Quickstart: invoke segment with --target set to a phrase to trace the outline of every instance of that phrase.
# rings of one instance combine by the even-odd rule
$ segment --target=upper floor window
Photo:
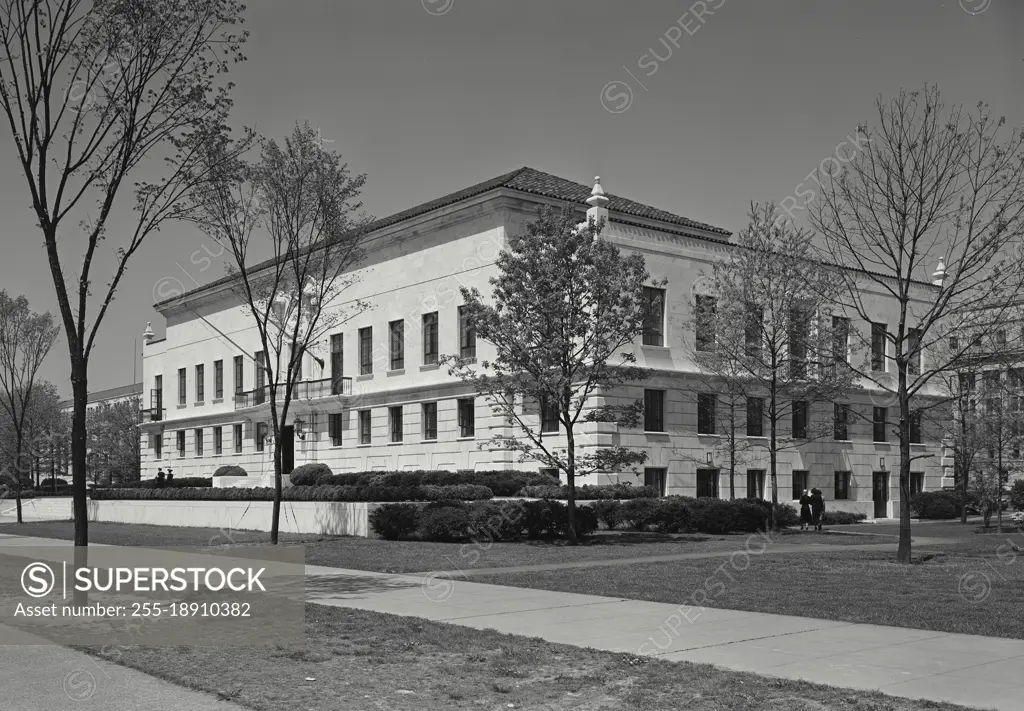
[[[790,374],[792,378],[801,379],[807,377],[807,352],[810,320],[810,316],[804,308],[795,308],[790,312],[788,326],[788,341],[790,364]]]
[[[748,397],[746,400],[746,412],[747,418],[746,433],[748,437],[759,437],[763,436],[763,423],[764,399],[755,397]]]
[[[218,360],[214,362],[215,388],[215,398],[219,399],[223,397],[223,382],[224,378],[223,365],[223,360]]]
[[[716,336],[716,326],[715,322],[717,306],[717,301],[715,297],[703,295],[697,295],[695,299],[695,347],[697,351],[714,351]]]
[[[744,329],[744,341],[745,351],[748,357],[756,359],[760,358],[763,344],[764,316],[764,308],[751,305],[746,310]]]
[[[205,399],[205,386],[204,365],[200,364],[195,366],[195,398],[197,402],[203,402]]]
[[[920,375],[921,369],[922,355],[920,351],[921,333],[919,329],[908,329],[906,343],[906,351],[908,362],[907,370],[909,375]]]
[[[178,405],[185,405],[187,401],[187,375],[185,367],[178,370]]]
[[[258,422],[256,425],[255,443],[257,452],[263,452],[265,447],[266,440],[268,436],[268,423],[264,422]]]
[[[835,364],[846,364],[848,359],[850,324],[850,320],[844,317],[832,316],[832,357]]]
[[[873,442],[884,442],[888,441],[887,408],[883,407],[873,407]]]
[[[458,310],[460,339],[460,358],[476,358],[476,333],[475,328],[471,322],[468,311],[465,306],[460,306]]]
[[[475,401],[471,398],[466,399],[459,399],[457,404],[458,408],[458,424],[460,431],[460,437],[475,437]]]
[[[359,430],[360,444],[370,444],[371,442],[372,431],[371,410],[361,410],[359,413]]]
[[[439,352],[438,339],[439,335],[438,322],[438,312],[432,312],[423,315],[423,365],[430,365],[437,364],[439,359]]]
[[[393,443],[398,443],[403,441],[404,428],[403,425],[403,408],[400,406],[389,407],[390,432],[391,434],[390,441]]]
[[[558,402],[556,398],[544,396],[541,402],[541,433],[555,433],[559,432],[559,413]]]
[[[437,440],[437,402],[431,402],[429,403],[424,403],[422,407],[423,431],[423,440]]]
[[[665,289],[650,287],[643,287],[644,320],[643,324],[642,345],[664,346]]]
[[[244,392],[244,361],[242,356],[235,356],[233,360],[234,378],[234,392],[237,396]]]
[[[910,442],[912,443],[919,444],[923,442],[922,421],[922,412],[920,411],[911,412],[909,432]]]
[[[372,337],[372,327],[359,328],[359,353],[360,375],[365,375],[372,374],[373,370]]]
[[[334,334],[330,336],[331,350],[331,370],[332,394],[341,394],[343,390],[343,338],[342,334]]]
[[[845,404],[834,404],[834,439],[838,441],[849,441],[849,436],[848,428],[849,422],[849,406]]]
[[[807,401],[794,401],[792,405],[792,436],[797,439],[808,439],[809,407]]]
[[[886,339],[887,329],[887,325],[883,323],[872,323],[871,328],[871,370],[875,372],[880,372],[885,371]]]
[[[198,427],[195,431],[195,453],[198,458],[204,455],[204,430]]]
[[[644,430],[650,432],[665,432],[664,419],[664,390],[645,389],[644,394]]]
[[[242,424],[235,424],[233,427],[233,440],[234,452],[238,454],[242,453],[243,445],[243,428]]]
[[[336,447],[342,445],[342,413],[329,413],[329,435],[332,445]]]
[[[404,320],[397,320],[389,323],[390,359],[390,370],[404,370]]]
[[[698,394],[697,409],[697,430],[698,434],[705,434],[712,435],[716,433],[716,413],[717,399],[714,394]]]
[[[178,457],[185,457],[185,447],[186,449],[185,440],[186,434],[184,430],[178,430],[176,434],[176,440]]]

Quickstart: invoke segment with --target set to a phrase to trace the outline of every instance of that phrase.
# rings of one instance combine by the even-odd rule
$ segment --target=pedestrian
[[[173,475],[173,470],[169,468],[167,472],[166,479],[166,484],[169,489],[172,485]]]
[[[801,524],[800,529],[804,530],[811,525],[812,520],[811,507],[811,499],[808,490],[804,490],[799,500],[800,506],[800,520]]]
[[[816,530],[822,531],[822,517],[825,509],[825,505],[822,493],[820,489],[815,488],[811,490],[810,502],[812,521]]]
[[[156,488],[163,488],[165,480],[166,475],[162,468],[160,468],[157,473],[156,478]]]

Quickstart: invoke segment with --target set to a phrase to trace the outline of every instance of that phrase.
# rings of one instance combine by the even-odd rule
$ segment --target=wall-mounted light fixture
[[[881,457],[879,461],[879,466],[880,470],[884,470],[885,468],[885,458]]]
[[[297,437],[301,440],[305,441],[305,433],[304,431],[305,421],[298,418],[294,420],[294,431]]]
[[[713,463],[713,456],[712,452],[707,452],[706,455],[706,461],[709,465]]]

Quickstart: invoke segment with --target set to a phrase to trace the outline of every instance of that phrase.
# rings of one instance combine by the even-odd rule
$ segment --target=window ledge
[[[456,438],[456,441],[472,441],[476,439],[475,435],[471,436],[461,437]]]
[[[426,371],[435,370],[439,369],[440,365],[439,363],[433,363],[429,364],[424,364],[419,367],[420,372]]]
[[[697,436],[699,437],[722,439],[725,436],[723,435],[711,433],[699,433],[698,431]]]
[[[386,371],[387,378],[388,377],[396,376],[405,374],[405,368],[390,370]]]
[[[422,444],[428,444],[437,443],[439,439],[435,438],[429,439],[421,439],[420,442]]]
[[[373,447],[372,443],[361,443],[355,446],[358,448],[364,448]]]
[[[477,360],[476,356],[472,356],[468,357],[459,357],[459,365],[465,365],[476,364]]]
[[[219,397],[221,398],[216,398],[212,400],[211,404],[220,404],[224,401],[223,397]]]
[[[392,441],[394,442],[387,442],[388,446],[400,446],[404,444],[404,441],[400,441],[396,442]]]
[[[187,406],[187,404],[182,404],[180,403],[176,405],[176,409],[180,410],[186,408]]]
[[[644,350],[661,351],[667,352],[670,351],[670,347],[662,345],[645,344],[641,344],[641,348]]]
[[[647,436],[667,436],[670,434],[663,430],[659,431],[655,431],[643,430],[643,434]]]
[[[363,381],[372,380],[373,376],[372,372],[367,374],[363,374],[355,376],[356,381]]]
[[[762,435],[746,435],[745,437],[748,439],[759,439],[768,440],[769,438],[768,436]]]
[[[198,400],[193,403],[194,406],[201,406],[205,405],[205,401],[203,400]]]

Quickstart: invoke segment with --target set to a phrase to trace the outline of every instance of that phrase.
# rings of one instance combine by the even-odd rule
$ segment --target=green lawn
[[[967,711],[961,706],[885,696],[876,692],[855,691],[716,669],[711,666],[668,662],[548,643],[539,640],[371,612],[307,605],[304,648],[256,648],[128,647],[103,649],[102,657],[188,687],[208,691],[253,710],[339,711],[370,708],[418,711],[425,709],[687,709],[691,711],[737,711],[748,709],[859,711]]]
[[[350,537],[330,537],[282,535],[282,542],[303,542],[307,546],[307,564],[382,572],[402,573],[434,570],[469,571],[476,569],[540,564],[737,550],[742,550],[751,538],[749,534],[721,536],[691,535],[670,536],[666,535],[610,532],[595,535],[574,548],[562,542],[527,541],[512,543],[451,543],[396,541]],[[188,528],[106,523],[91,523],[89,527],[90,542],[139,546],[203,546],[228,542],[227,534],[216,529]],[[779,544],[859,545],[895,542],[894,538],[796,530],[772,535]],[[73,540],[72,522],[40,522],[0,525],[0,532]],[[231,531],[230,540],[238,543],[267,542],[269,538],[267,533]],[[751,547],[760,548],[760,538],[755,535]]]

